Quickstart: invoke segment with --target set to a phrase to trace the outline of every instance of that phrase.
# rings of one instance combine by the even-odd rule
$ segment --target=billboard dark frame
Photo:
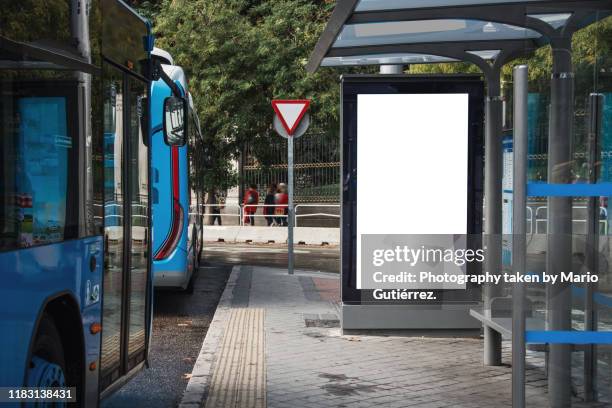
[[[343,303],[357,305],[365,303],[375,305],[409,304],[414,305],[423,304],[438,305],[451,302],[480,302],[480,287],[469,284],[466,290],[435,290],[436,301],[417,301],[376,300],[373,295],[374,290],[360,290],[356,288],[357,280],[356,238],[357,239],[357,98],[358,94],[450,94],[455,93],[468,94],[468,179],[467,232],[472,238],[477,237],[482,233],[483,204],[484,128],[484,83],[480,75],[342,75],[341,80],[341,105],[340,132],[342,139],[341,166],[342,170],[341,193],[342,198],[341,211],[341,277],[342,281],[341,296]],[[470,242],[472,246],[480,246],[480,240]],[[478,273],[472,270],[467,273]]]

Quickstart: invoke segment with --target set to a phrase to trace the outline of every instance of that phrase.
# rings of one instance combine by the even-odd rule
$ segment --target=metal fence
[[[288,205],[270,205],[260,204],[256,205],[250,204],[245,207],[257,208],[255,212],[247,214],[244,204],[231,204],[224,205],[219,215],[226,226],[229,219],[231,225],[246,225],[246,219],[251,217],[256,219],[259,218],[273,218],[277,224],[280,219],[287,223],[288,215],[284,214],[265,214],[263,210],[267,207],[280,208],[286,208]],[[298,225],[299,219],[314,218],[323,218],[340,219],[339,209],[340,211],[340,204],[299,204],[294,206],[294,225],[297,227],[303,224]],[[191,206],[189,216],[195,216],[212,215],[209,208],[219,206],[216,204],[201,204],[199,213],[196,206]],[[307,213],[299,209],[311,208],[320,212],[313,212]],[[336,211],[330,210],[335,209]]]
[[[322,134],[308,133],[295,140],[294,201],[298,203],[336,203],[340,201],[340,145],[338,137],[332,137]],[[253,183],[257,185],[260,192],[260,197],[262,201],[267,187],[271,184],[287,183],[287,141],[280,137],[275,139],[264,152],[255,152],[253,146],[247,146],[245,150],[245,157],[243,188]],[[263,165],[257,161],[255,157],[265,157],[267,165]]]
[[[526,233],[529,235],[534,234],[546,234],[548,223],[548,209],[547,205],[542,205],[532,201],[526,208]],[[572,214],[573,232],[577,234],[586,234],[588,216],[587,207],[584,205],[574,205],[572,208]],[[610,232],[608,218],[608,208],[600,206],[598,218],[599,224],[599,233],[607,236]],[[483,215],[483,224],[485,219]]]
[[[573,233],[586,234],[587,230],[587,224],[588,214],[586,206],[572,206],[573,214],[572,220],[573,228]],[[531,226],[535,221],[535,233],[543,234],[547,233],[548,219],[548,210],[547,206],[539,206],[535,208],[535,218],[531,217],[532,219],[528,221]],[[599,233],[607,236],[609,232],[608,223],[608,212],[606,207],[599,207]]]
[[[286,205],[267,205],[263,204],[253,205],[247,205],[257,209],[255,213],[247,215],[244,209],[245,205],[230,204],[228,205],[223,205],[223,209],[219,215],[223,219],[223,223],[230,221],[230,225],[245,225],[245,217],[262,218],[271,217],[275,219],[281,218],[285,219],[288,215],[268,214],[264,214],[264,207],[286,207]],[[297,204],[294,209],[294,226],[303,226],[299,219],[304,220],[310,218],[327,218],[337,220],[340,218],[340,204]],[[546,234],[548,221],[547,214],[547,206],[542,205],[532,207],[530,206],[526,207],[527,215],[526,223],[527,234]],[[584,234],[587,220],[587,206],[576,205],[572,207],[573,211],[572,221],[575,229],[580,233]],[[609,235],[608,212],[606,207],[599,207],[599,217],[600,233],[604,235]],[[200,212],[198,213],[195,206],[190,209],[190,215],[211,215],[209,208],[219,206],[216,204],[200,204]],[[315,211],[303,211],[309,209]]]

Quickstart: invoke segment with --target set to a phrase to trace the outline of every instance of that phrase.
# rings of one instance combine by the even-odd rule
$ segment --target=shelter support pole
[[[381,74],[402,74],[404,73],[403,69],[404,69],[403,65],[400,65],[395,64],[391,65],[380,65],[379,72]]]
[[[571,36],[552,39],[553,69],[551,85],[550,123],[548,149],[548,183],[571,184],[573,103],[574,99],[574,77],[572,69],[571,46]],[[563,271],[572,270],[572,197],[548,197],[548,222],[546,266],[546,273],[558,275]],[[550,408],[571,407],[571,344],[549,344],[548,392]],[[569,283],[557,283],[553,285],[547,283],[547,330],[571,330],[571,291]]]
[[[485,111],[485,179],[484,193],[485,197],[485,223],[484,227],[485,241],[485,270],[494,274],[501,273],[502,231],[502,147],[501,139],[502,119],[502,105],[500,83],[500,69],[493,69],[487,76],[487,97]],[[485,325],[484,330],[484,364],[490,366],[502,365],[501,341],[502,342],[501,334]],[[491,300],[501,295],[501,286],[488,284],[483,289],[484,314],[491,317]]]
[[[514,68],[513,77],[514,88],[513,97],[514,105],[513,114],[514,128],[513,153],[513,197],[512,220],[512,272],[524,274],[526,270],[526,193],[527,177],[528,109],[528,68],[524,64]],[[525,356],[526,352],[525,337],[526,324],[525,301],[525,283],[513,283],[512,296],[512,408],[525,408]]]
[[[588,183],[596,183],[598,178],[597,164],[600,154],[599,143],[604,95],[600,93],[592,93],[589,97],[587,130]],[[598,199],[594,197],[589,197],[587,207],[587,226],[585,248],[585,259],[586,271],[598,275],[599,267],[598,263],[599,245],[599,222],[600,212]],[[584,399],[588,402],[597,400],[595,389],[597,365],[595,345],[586,345],[584,356]],[[586,283],[585,288],[585,331],[597,331],[596,305],[592,298],[597,287],[597,283]]]

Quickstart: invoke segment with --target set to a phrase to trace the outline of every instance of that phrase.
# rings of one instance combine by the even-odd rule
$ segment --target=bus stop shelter
[[[308,61],[307,70],[312,73],[320,67],[381,65],[380,73],[402,73],[404,65],[460,61],[472,63],[481,70],[486,81],[484,190],[485,200],[483,237],[486,248],[485,270],[502,271],[502,103],[500,73],[504,65],[545,45],[552,47],[552,66],[548,147],[548,184],[571,184],[570,172],[574,86],[574,75],[572,65],[572,37],[575,32],[609,15],[612,11],[612,1],[606,0],[530,0],[339,0]],[[572,209],[571,194],[548,196],[548,231],[546,268],[549,273],[561,272],[572,260]],[[571,344],[550,344],[548,348],[549,356],[548,392],[551,407],[565,407],[571,404],[570,352]],[[571,331],[570,301],[571,295],[569,286],[555,285],[547,288],[547,331]],[[501,365],[501,333],[484,323],[484,364]],[[524,370],[524,362],[513,370],[513,406],[525,405],[524,382],[514,372]],[[486,286],[483,292],[483,315],[491,314],[491,300],[499,296],[499,286]],[[513,339],[513,350],[524,350],[524,344],[516,344]],[[585,376],[585,390],[589,387]]]

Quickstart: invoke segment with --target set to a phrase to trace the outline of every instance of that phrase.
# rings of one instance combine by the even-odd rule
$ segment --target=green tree
[[[69,3],[63,0],[51,0],[43,2],[35,0],[25,0],[21,1],[2,2],[2,11],[0,14],[0,35],[9,37],[13,40],[28,42],[42,39],[64,41],[68,41],[71,35],[69,23],[70,21],[70,12]]]
[[[152,21],[155,20],[161,9],[162,4],[162,0],[132,0],[127,2],[133,7],[136,8],[141,15],[146,18]]]
[[[271,98],[308,98],[313,100],[311,111],[313,132],[324,131],[326,137],[338,137],[338,115],[339,99],[337,83],[338,71],[325,70],[309,75],[304,68],[308,57],[325,25],[334,5],[332,1],[300,0],[164,0],[154,21],[157,45],[170,52],[178,65],[183,66],[189,78],[189,86],[201,122],[208,158],[206,170],[197,174],[203,174],[202,187],[208,191],[215,187],[224,188],[236,183],[236,176],[232,174],[229,161],[237,156],[246,142],[252,143],[257,160],[264,165],[270,161],[266,154],[272,138],[278,137],[271,128],[272,117]]]

